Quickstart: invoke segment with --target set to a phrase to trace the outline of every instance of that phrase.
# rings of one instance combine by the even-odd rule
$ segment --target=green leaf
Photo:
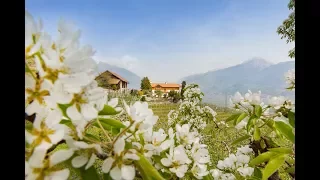
[[[114,135],[117,135],[120,131],[120,129],[118,128],[113,127],[108,124],[101,122],[100,122],[102,127],[106,130],[110,132]],[[92,124],[92,125],[100,129],[100,126],[97,121]]]
[[[118,111],[117,111],[112,107],[108,105],[104,105],[104,107],[99,113],[99,115],[115,115],[119,113]]]
[[[231,145],[234,145],[248,139],[252,136],[249,135],[245,135],[241,137],[232,142]]]
[[[261,179],[262,177],[262,173],[260,169],[256,167],[255,166],[253,176]]]
[[[71,120],[66,120],[64,119],[60,121],[60,124],[63,124],[69,127],[72,127],[73,125]]]
[[[267,150],[270,151],[280,153],[289,154],[293,153],[292,149],[288,148],[280,147],[282,148],[271,148]]]
[[[250,166],[254,166],[270,160],[273,157],[278,155],[278,153],[269,151],[264,153],[263,153],[251,160],[249,163]]]
[[[80,168],[81,178],[83,180],[100,180],[100,178],[97,171],[94,167],[95,166],[92,166],[88,169],[86,171],[84,167]]]
[[[241,114],[242,113],[236,113],[238,114],[234,114],[227,118],[225,121],[228,122],[238,118]]]
[[[285,159],[286,155],[280,155],[278,156],[277,156],[269,161],[267,165],[266,165],[264,170],[263,171],[263,175],[262,180],[266,180],[274,173],[278,170],[278,168],[282,166],[285,161]]]
[[[27,65],[25,63],[25,72],[31,72],[31,71]]]
[[[281,134],[282,134],[289,140],[293,143],[295,143],[295,135],[293,133],[293,128],[285,123],[280,121],[276,121],[278,122],[275,122],[275,126],[277,130],[281,132]]]
[[[246,128],[248,133],[249,133],[251,129],[254,124],[254,122],[256,118],[255,116],[251,116],[248,121],[247,126]]]
[[[269,147],[274,148],[279,147],[279,145],[273,141],[270,137],[264,136],[264,140],[266,140],[268,144]]]
[[[290,173],[295,173],[295,167],[291,167],[285,170],[287,171],[285,172]]]
[[[64,116],[69,119],[70,119],[66,112],[67,108],[71,106],[70,104],[58,104],[58,106],[61,110],[63,114],[63,116]]]
[[[33,128],[33,124],[31,123],[26,123],[25,125],[25,129],[29,131],[31,131]]]
[[[165,180],[159,173],[155,167],[153,167],[151,163],[142,155],[140,154],[136,154],[141,158],[138,160],[133,162],[135,163],[135,164],[138,168],[143,177],[144,180],[147,179],[161,180]]]
[[[142,133],[141,133],[139,133],[140,144],[143,146],[145,145],[144,141],[145,143],[144,138]]]
[[[272,120],[268,120],[270,119],[266,120],[267,121],[267,125],[270,129],[275,130],[274,125],[274,121]]]
[[[109,173],[105,174],[104,172],[103,176],[103,180],[112,180],[112,179]]]
[[[126,127],[122,122],[118,120],[112,119],[99,118],[100,123],[101,122],[117,128],[126,128]]]
[[[261,180],[262,177],[260,178],[253,176],[246,179],[247,180]]]
[[[259,141],[261,138],[260,131],[259,127],[255,126],[254,135],[253,136],[255,141]]]
[[[161,165],[162,165],[161,161],[162,157],[158,155],[156,155],[152,156],[152,157],[155,162],[160,164]]]
[[[98,142],[101,141],[99,137],[96,137],[96,136],[92,134],[86,133],[86,135],[85,136],[91,139],[98,141]]]
[[[295,113],[290,111],[288,113],[288,117],[290,125],[294,128],[295,128]]]
[[[243,113],[236,119],[235,124],[235,125],[242,121],[246,116],[247,118],[247,114],[245,113]]]
[[[202,178],[204,179],[202,180],[214,180],[214,179],[210,173]]]
[[[259,118],[261,116],[262,112],[262,107],[260,105],[256,105],[255,108],[255,115]]]

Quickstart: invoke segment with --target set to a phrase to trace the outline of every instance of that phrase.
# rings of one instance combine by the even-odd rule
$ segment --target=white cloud
[[[99,55],[97,55],[93,57],[96,62],[103,62],[120,67],[127,69],[131,71],[134,70],[132,71],[136,70],[137,67],[138,69],[139,64],[139,60],[136,58],[129,55],[125,55],[120,57],[106,57]]]

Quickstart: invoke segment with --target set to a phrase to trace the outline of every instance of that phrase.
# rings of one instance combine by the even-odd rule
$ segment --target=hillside
[[[103,71],[109,70],[114,72],[118,74],[129,81],[128,88],[139,89],[140,87],[141,78],[139,76],[132,72],[124,68],[119,67],[117,66],[111,65],[107,63],[102,62],[98,62],[100,63],[97,63],[97,74],[100,73],[105,72]]]
[[[268,95],[285,95],[293,97],[294,95],[293,93],[289,93],[284,90],[286,85],[284,79],[284,73],[291,69],[295,68],[295,62],[293,61],[282,62],[277,64],[273,64],[263,59],[259,58],[255,58],[237,65],[222,69],[214,71],[210,71],[206,73],[189,76],[181,79],[186,81],[188,83],[194,83],[199,84],[200,87],[205,94],[204,101],[215,101],[215,103],[220,105],[224,105],[225,101],[226,94],[231,95],[238,91],[244,94],[249,89],[253,91],[261,90],[263,94]]]

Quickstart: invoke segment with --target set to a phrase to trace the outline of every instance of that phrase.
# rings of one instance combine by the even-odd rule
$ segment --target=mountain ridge
[[[290,61],[282,62],[275,64],[267,61],[261,58],[253,58],[239,64],[225,68],[213,71],[209,71],[205,73],[201,73],[188,76],[181,78],[180,81],[186,80],[187,84],[194,83],[198,84],[205,95],[204,101],[213,101],[217,104],[224,104],[226,95],[233,95],[237,90],[241,93],[245,93],[249,89],[253,91],[261,90],[263,94],[264,93],[268,95],[284,95],[292,97],[294,96],[294,93],[288,93],[285,89],[286,85],[284,75],[287,71],[295,67],[295,61]]]

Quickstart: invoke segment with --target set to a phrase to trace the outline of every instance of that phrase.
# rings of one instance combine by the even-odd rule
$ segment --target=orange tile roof
[[[172,83],[151,83],[152,88],[157,87],[155,86],[159,85],[164,88],[175,87],[175,88],[179,88],[181,85],[180,84]]]

